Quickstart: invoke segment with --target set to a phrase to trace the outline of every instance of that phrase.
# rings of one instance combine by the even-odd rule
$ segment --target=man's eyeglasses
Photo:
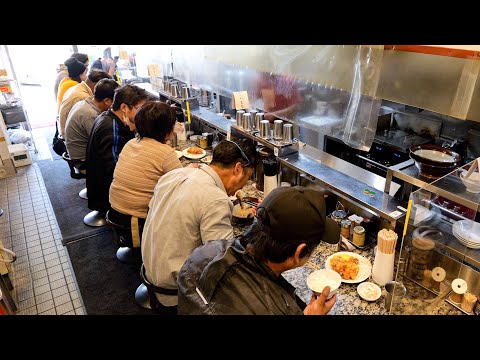
[[[249,159],[241,148],[236,142],[228,140],[224,140],[236,145],[240,152],[242,157],[247,161],[247,163],[242,165],[243,168],[245,168],[249,166],[251,162],[250,161]]]
[[[133,106],[135,109],[136,110],[138,111],[139,107],[140,109],[142,105],[138,106]]]

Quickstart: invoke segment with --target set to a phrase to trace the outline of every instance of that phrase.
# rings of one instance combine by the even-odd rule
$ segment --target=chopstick
[[[257,207],[257,206],[261,204],[254,202],[246,200],[242,200],[243,203],[253,206]]]

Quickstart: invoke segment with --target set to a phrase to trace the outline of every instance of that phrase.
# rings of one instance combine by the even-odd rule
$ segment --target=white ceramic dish
[[[340,251],[342,252],[337,252],[331,255],[326,259],[325,264],[325,269],[333,270],[330,264],[330,260],[335,256],[340,255],[345,255],[355,257],[358,259],[359,271],[355,279],[350,279],[348,280],[341,278],[343,283],[358,283],[363,281],[367,279],[371,274],[372,270],[372,266],[370,261],[366,258],[356,253],[350,252]]]
[[[213,156],[211,155],[207,156],[206,156],[200,160],[202,162],[208,164],[212,161]]]
[[[314,271],[308,275],[306,281],[307,285],[312,291],[318,295],[320,295],[326,286],[330,286],[330,292],[327,299],[330,299],[337,291],[342,282],[341,276],[336,272],[332,270],[328,269],[322,269]]]
[[[183,156],[190,159],[199,159],[203,158],[206,154],[206,151],[202,149],[201,148],[202,152],[201,154],[192,154],[188,153],[188,149],[186,149],[182,151]]]
[[[365,300],[368,301],[375,301],[379,299],[381,295],[381,289],[377,284],[370,282],[361,282],[357,287],[357,291],[360,297]]]
[[[177,156],[177,158],[181,159],[180,158],[184,155],[183,154],[181,151],[177,150],[175,150],[175,152]]]
[[[455,158],[452,156],[443,152],[434,150],[425,149],[415,150],[414,154],[423,158],[439,162],[450,163],[451,163],[455,162]]]
[[[454,234],[457,234],[457,238],[459,237],[468,242],[474,244],[480,244],[480,223],[469,220],[461,220],[454,223],[452,227]]]
[[[480,174],[475,172],[474,172],[467,178],[464,177],[466,173],[466,171],[460,174],[460,177],[462,182],[465,186],[467,191],[473,193],[479,193],[480,191]]]
[[[197,142],[198,139],[200,135],[192,135],[191,134],[190,139],[192,142]]]

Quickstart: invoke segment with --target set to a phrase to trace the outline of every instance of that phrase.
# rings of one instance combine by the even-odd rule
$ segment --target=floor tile
[[[32,315],[36,314],[47,315],[63,314],[74,315],[84,315],[85,311],[67,253],[61,242],[62,238],[39,167],[35,164],[29,166],[18,168],[16,176],[6,179],[0,179],[0,205],[6,213],[0,218],[0,237],[5,245],[15,251],[17,258],[9,275],[14,287],[12,295],[16,302],[18,315]],[[45,159],[51,159],[48,143],[43,139],[46,146]]]

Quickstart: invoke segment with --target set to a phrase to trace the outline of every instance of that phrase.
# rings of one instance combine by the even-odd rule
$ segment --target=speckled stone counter
[[[399,299],[395,298],[392,304],[391,314],[418,314],[459,315],[463,313],[443,299],[435,302],[437,296],[407,279],[401,279],[407,289],[406,295]],[[337,300],[329,315],[387,315],[388,311],[384,308],[386,291],[382,286],[382,296],[377,301],[366,301],[360,298],[357,292],[358,283],[353,284],[343,283],[337,291]],[[324,268],[326,258],[336,252],[337,244],[320,243],[318,246],[305,266],[287,271],[282,274],[291,284],[297,288],[297,294],[304,302],[309,303],[311,298],[311,293],[306,284],[306,279],[309,274],[316,269]],[[242,190],[250,197],[263,198],[263,192],[258,191],[255,187],[255,182],[249,181]],[[252,221],[237,221],[233,218],[232,222],[235,236],[239,235],[251,225]],[[373,265],[374,259],[374,246],[362,251],[354,249],[353,252],[368,258]],[[179,141],[176,149],[181,151],[193,145],[188,141]],[[200,159],[192,160],[182,156],[180,159],[183,165],[194,162],[201,162]],[[212,151],[208,147],[206,156],[211,155]],[[372,281],[371,276],[365,281]]]

